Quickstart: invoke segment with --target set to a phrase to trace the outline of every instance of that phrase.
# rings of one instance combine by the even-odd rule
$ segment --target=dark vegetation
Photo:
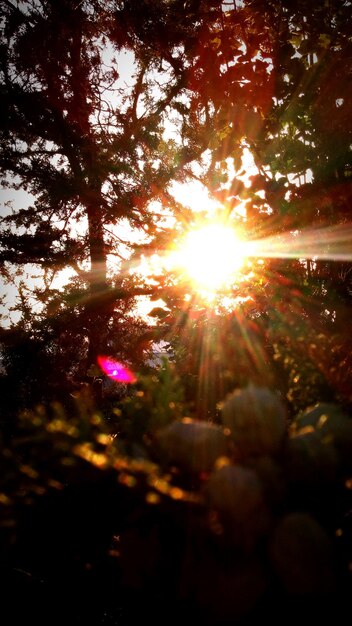
[[[142,620],[155,623],[255,624],[267,617],[272,624],[342,620],[351,592],[352,380],[350,322],[351,298],[350,223],[352,155],[352,5],[348,0],[223,3],[209,0],[16,1],[1,0],[0,89],[0,168],[4,185],[31,193],[30,207],[16,204],[3,216],[0,234],[0,266],[4,281],[17,281],[18,297],[13,306],[21,317],[1,328],[1,442],[0,516],[2,623],[71,624],[135,624]],[[171,272],[148,279],[134,271],[141,257],[170,248],[195,221],[193,213],[174,200],[171,183],[193,181],[197,176],[219,203],[230,224],[244,227],[249,240],[295,233],[298,239],[309,228],[312,245],[321,242],[321,257],[302,249],[302,258],[270,258],[232,287],[232,296],[243,298],[232,312],[220,305],[212,310],[190,294],[190,284]],[[127,363],[139,376],[130,388],[109,384],[95,367],[99,353]],[[149,325],[134,314],[136,298],[145,294],[166,304],[153,310],[154,325]],[[243,148],[249,148],[258,169],[247,188],[239,178]],[[163,339],[171,358],[155,367],[149,365],[154,343]],[[134,78],[120,79],[126,51],[134,61]],[[126,224],[147,236],[142,244],[125,240]],[[61,270],[72,270],[65,288],[55,288],[54,277]],[[42,275],[40,286],[25,284],[28,270]],[[246,199],[246,220],[235,209]]]

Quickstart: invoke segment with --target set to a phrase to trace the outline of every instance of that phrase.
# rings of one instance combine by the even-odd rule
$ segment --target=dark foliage
[[[277,396],[265,388],[251,387],[226,399],[223,412],[226,430],[200,421],[178,420],[164,427],[145,424],[143,442],[133,449],[138,458],[122,454],[127,440],[112,437],[106,430],[103,419],[93,412],[88,396],[82,395],[68,418],[60,404],[53,405],[48,413],[43,407],[21,418],[14,439],[2,450],[0,504],[2,511],[0,534],[2,556],[1,575],[3,593],[2,613],[5,625],[24,619],[53,624],[133,624],[142,619],[160,623],[192,619],[209,624],[256,624],[259,617],[280,625],[283,615],[289,624],[328,617],[339,622],[348,602],[350,586],[351,531],[348,513],[351,505],[351,419],[334,404],[319,405],[296,418],[288,432],[284,408]],[[131,445],[136,435],[129,433]]]

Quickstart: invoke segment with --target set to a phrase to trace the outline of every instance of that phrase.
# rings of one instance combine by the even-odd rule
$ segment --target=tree
[[[67,1],[59,6],[51,2],[3,3],[2,92],[4,106],[1,167],[37,196],[34,206],[5,219],[2,237],[3,263],[40,263],[47,273],[70,265],[77,274],[70,306],[90,364],[108,344],[113,319],[117,319],[124,297],[143,292],[147,288],[129,275],[129,264],[121,263],[118,277],[113,284],[109,277],[110,253],[122,253],[121,231],[115,229],[124,219],[147,236],[140,252],[163,250],[190,219],[169,194],[171,181],[197,178],[207,187],[231,223],[243,223],[249,238],[261,239],[274,236],[290,246],[293,232],[297,238],[306,230],[347,224],[351,192],[350,177],[351,162],[350,81],[351,53],[349,4],[335,1],[307,8],[302,1],[266,2],[265,9],[259,0],[231,4],[208,0],[179,3],[175,1],[87,2],[78,4]],[[266,259],[258,281],[235,287],[253,299],[243,318],[264,324],[266,346],[274,356],[285,361],[281,342],[290,329],[289,349],[297,352],[295,336],[301,319],[305,322],[304,333],[307,337],[313,327],[331,337],[342,332],[350,297],[350,265],[304,258],[305,249],[300,260]],[[118,78],[120,55],[127,50],[133,55],[134,77],[130,89],[122,88]],[[47,290],[41,297],[67,328],[65,296]],[[247,189],[241,180],[243,148],[249,149],[258,168]],[[176,214],[176,227],[167,233],[161,227],[165,209]],[[157,279],[147,290],[166,296],[169,280],[164,284]],[[246,218],[240,216],[236,208],[245,200]],[[167,139],[171,122],[177,139]],[[166,301],[180,304],[183,294]],[[334,122],[326,129],[326,117]],[[159,200],[158,209],[150,203]],[[332,230],[323,236],[333,238]]]
[[[245,307],[242,324],[252,321],[264,330],[265,339],[248,348],[269,350],[277,376],[276,383],[298,408],[321,397],[337,395],[346,402],[351,400],[347,382],[351,376],[347,329],[352,290],[351,283],[350,245],[339,247],[343,236],[349,241],[349,207],[352,199],[351,170],[352,163],[351,86],[351,13],[349,2],[318,3],[314,7],[299,1],[265,2],[250,0],[244,3],[207,3],[208,10],[188,75],[189,97],[185,110],[190,116],[184,122],[184,132],[189,141],[201,142],[209,152],[202,173],[196,175],[222,204],[230,223],[244,223],[236,212],[239,203],[246,202],[245,228],[249,239],[274,241],[276,247],[263,248],[263,256],[269,256],[264,265],[254,270],[259,278],[233,287],[251,298],[252,305]],[[256,167],[248,189],[238,177],[243,173],[241,160],[244,148],[250,149]],[[341,249],[348,255],[345,261],[338,261]],[[295,248],[297,257],[290,260],[290,248]],[[331,356],[334,344],[339,355],[337,359]],[[282,381],[282,373],[287,368],[287,382]],[[344,362],[344,372],[335,362]],[[198,327],[198,341],[202,341]]]
[[[1,235],[1,261],[4,273],[29,263],[41,268],[45,284],[26,300],[27,312],[35,295],[41,301],[43,333],[57,338],[75,334],[88,366],[117,339],[112,337],[118,332],[120,343],[128,325],[128,311],[136,295],[151,292],[130,275],[129,250],[133,251],[128,228],[136,229],[149,243],[149,249],[161,245],[164,212],[176,208],[167,186],[170,181],[182,177],[185,164],[202,152],[199,146],[188,147],[165,138],[165,118],[180,109],[185,87],[186,42],[190,50],[196,41],[198,3],[191,2],[180,12],[177,2],[77,2],[66,0],[61,3],[32,0],[18,4],[2,0],[1,80],[1,146],[0,165],[4,184],[26,190],[34,196],[33,205],[16,209],[3,220]],[[68,269],[76,276],[64,293],[50,285],[54,276],[59,270]],[[120,74],[124,53],[129,55],[132,76],[124,83]],[[33,319],[22,318],[20,331],[33,332]],[[22,296],[21,309],[23,315],[25,304]]]

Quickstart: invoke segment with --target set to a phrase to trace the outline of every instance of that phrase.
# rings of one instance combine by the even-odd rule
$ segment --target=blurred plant
[[[148,445],[149,437],[158,430],[178,418],[182,417],[186,407],[183,402],[183,390],[174,365],[167,358],[163,358],[160,366],[151,372],[139,375],[137,383],[130,394],[125,397],[112,411],[114,416],[111,421],[116,423],[111,427],[117,431],[118,441],[122,441],[129,453],[132,453],[132,447],[136,449],[136,445]]]
[[[297,416],[290,428],[285,420],[285,410],[277,395],[266,388],[251,386],[224,399],[223,426],[183,417],[184,411],[180,389],[172,366],[165,361],[159,372],[140,378],[135,394],[121,402],[117,411],[122,433],[112,434],[103,417],[96,412],[88,387],[82,390],[68,413],[59,403],[25,412],[17,419],[15,436],[2,448],[0,484],[0,540],[3,556],[4,588],[13,594],[18,584],[17,571],[26,590],[27,576],[36,591],[42,579],[55,596],[60,580],[79,591],[73,605],[77,615],[79,598],[84,598],[84,613],[89,624],[100,624],[97,614],[109,602],[116,617],[118,606],[128,607],[132,621],[151,610],[159,624],[170,601],[178,607],[174,618],[191,614],[211,624],[218,612],[218,624],[237,623],[263,612],[269,618],[275,616],[276,605],[286,609],[294,601],[300,609],[309,607],[321,616],[326,608],[344,601],[350,578],[351,530],[347,515],[351,508],[351,485],[352,419],[338,405],[322,404]],[[87,586],[92,585],[94,594],[87,598]],[[67,610],[72,597],[61,604]],[[56,624],[63,620],[59,609]],[[276,598],[274,607],[271,600],[273,591]]]

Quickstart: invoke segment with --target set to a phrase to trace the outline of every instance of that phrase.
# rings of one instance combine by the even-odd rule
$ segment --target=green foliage
[[[18,420],[16,436],[1,450],[0,504],[2,511],[0,527],[4,597],[3,614],[23,616],[22,602],[15,606],[7,602],[7,595],[18,591],[32,597],[25,606],[27,615],[44,625],[49,604],[57,595],[58,583],[65,591],[52,622],[58,625],[65,614],[73,621],[81,614],[87,624],[103,624],[103,613],[114,620],[121,611],[133,621],[153,614],[156,624],[163,623],[164,612],[171,601],[175,607],[175,622],[190,615],[211,625],[216,617],[219,624],[256,620],[259,614],[270,620],[295,605],[295,619],[303,609],[306,615],[323,616],[326,611],[343,609],[349,582],[350,529],[344,518],[350,507],[352,420],[337,405],[320,405],[298,417],[282,437],[284,413],[277,396],[265,388],[251,387],[226,400],[224,416],[227,430],[203,422],[175,420],[167,425],[155,422],[149,429],[162,435],[165,469],[150,461],[151,442],[143,441],[144,459],[121,455],[119,436],[115,439],[105,428],[103,419],[95,412],[89,394],[82,394],[69,414],[58,404],[23,414]],[[267,446],[262,425],[267,421],[281,428],[274,447]],[[155,380],[143,381],[144,389],[155,389]],[[46,597],[37,602],[40,586],[45,585]],[[130,419],[127,406],[121,418]],[[248,393],[255,410],[248,403]],[[154,456],[158,449],[154,440]],[[72,585],[76,593],[68,593]]]
[[[118,419],[116,425],[118,433],[126,437],[127,451],[132,452],[134,444],[146,444],[151,436],[159,429],[167,425],[176,419],[184,416],[183,391],[174,366],[164,357],[161,364],[153,373],[139,375],[137,387],[113,410]]]

